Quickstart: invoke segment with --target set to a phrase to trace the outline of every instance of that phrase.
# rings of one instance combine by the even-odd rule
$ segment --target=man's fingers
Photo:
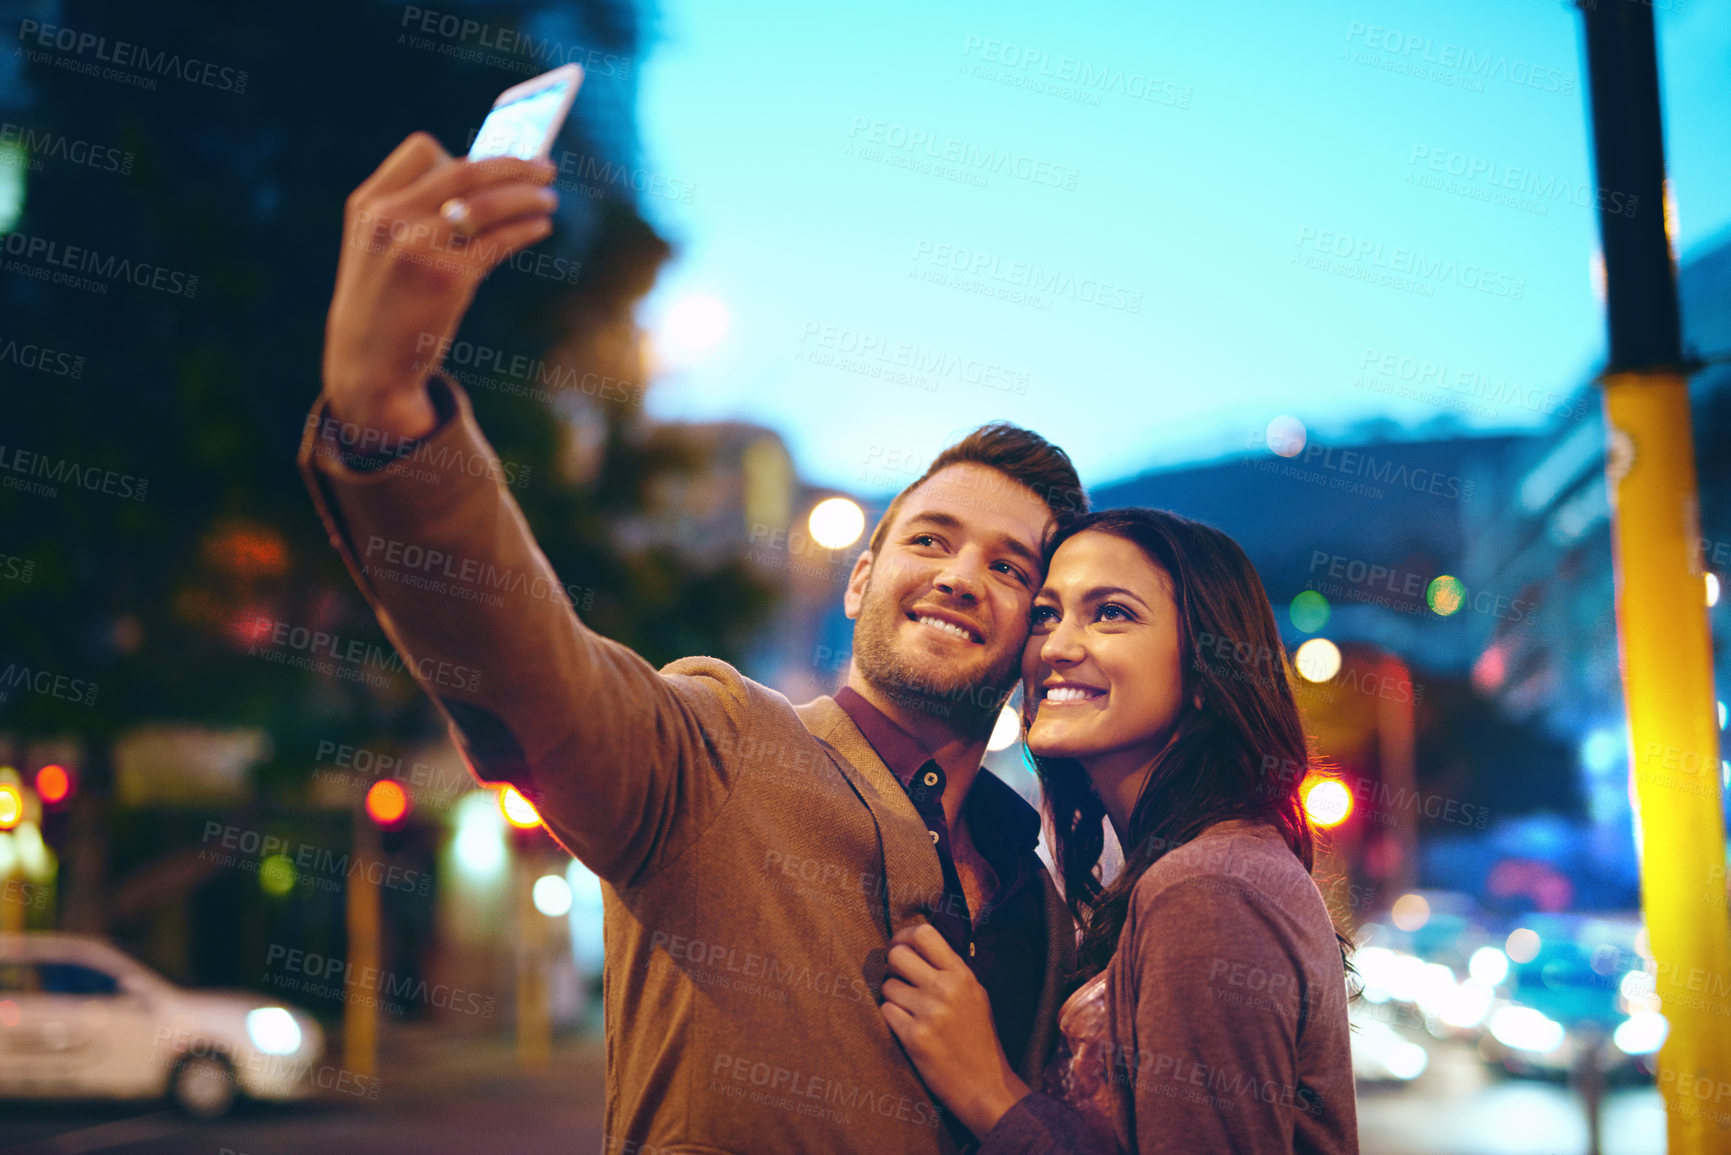
[[[552,232],[552,222],[544,217],[518,219],[477,236],[468,242],[468,248],[482,257],[485,268],[489,272],[515,253],[540,241]]]
[[[354,199],[362,199],[392,193],[409,186],[437,167],[452,159],[430,134],[418,131],[408,136],[354,192]]]
[[[402,194],[413,204],[435,210],[449,198],[459,196],[469,199],[488,186],[517,182],[540,186],[551,182],[557,171],[550,163],[524,160],[513,157],[501,157],[478,161],[460,160],[426,172]]]
[[[515,183],[489,187],[463,199],[470,209],[469,219],[471,228],[477,235],[519,217],[546,216],[557,206],[557,196],[551,190]]]
[[[911,1014],[917,1012],[923,1001],[921,994],[915,987],[904,981],[891,977],[884,981],[882,989],[883,998],[886,1004],[892,1004]]]

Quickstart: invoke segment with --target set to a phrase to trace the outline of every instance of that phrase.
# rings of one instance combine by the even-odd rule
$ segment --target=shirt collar
[[[1000,872],[1010,853],[1035,849],[1041,828],[1038,812],[1012,788],[984,766],[963,804],[975,844]],[[846,713],[905,790],[922,767],[934,756],[854,689],[844,686],[834,694],[835,703]]]

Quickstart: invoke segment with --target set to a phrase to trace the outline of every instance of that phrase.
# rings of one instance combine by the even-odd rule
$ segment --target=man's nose
[[[949,595],[969,601],[977,601],[979,585],[977,576],[973,571],[974,567],[960,557],[954,559],[939,573],[934,581],[934,587]]]

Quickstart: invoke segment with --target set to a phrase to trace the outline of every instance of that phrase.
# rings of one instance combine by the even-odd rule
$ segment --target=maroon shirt
[[[1035,853],[1040,827],[1039,813],[998,777],[982,767],[964,803],[962,813],[973,842],[996,876],[997,884],[976,924],[962,889],[953,856],[951,834],[941,806],[947,775],[930,753],[857,692],[844,686],[833,697],[903,786],[932,834],[944,879],[944,894],[928,904],[927,917],[971,968],[990,998],[995,1027],[1006,1054],[1021,1054],[1028,1044],[1045,969],[1046,931],[1042,892],[1036,872],[1044,868]]]

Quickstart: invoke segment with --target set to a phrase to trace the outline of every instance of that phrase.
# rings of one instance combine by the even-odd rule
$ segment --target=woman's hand
[[[1030,1090],[1012,1070],[996,1035],[988,996],[971,971],[934,927],[924,923],[902,929],[892,938],[888,956],[889,977],[884,980],[882,1014],[932,1092],[980,1139]]]

